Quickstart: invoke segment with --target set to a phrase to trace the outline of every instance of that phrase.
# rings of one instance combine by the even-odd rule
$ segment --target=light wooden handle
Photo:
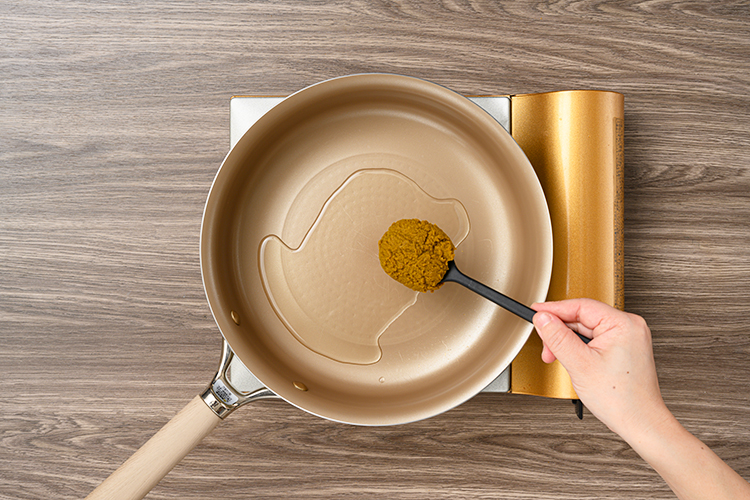
[[[207,435],[216,427],[221,420],[204,402],[200,396],[196,396],[160,430],[85,499],[90,500],[109,499],[126,500],[141,499],[179,462]]]

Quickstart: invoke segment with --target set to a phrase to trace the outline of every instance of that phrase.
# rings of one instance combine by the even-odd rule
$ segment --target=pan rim
[[[374,426],[403,424],[438,415],[459,405],[471,398],[483,389],[484,385],[473,391],[467,391],[466,397],[456,398],[453,403],[437,411],[427,412],[414,418],[400,419],[383,423],[344,418],[312,410],[303,404],[298,404],[295,399],[284,392],[276,389],[254,371],[252,365],[241,360],[248,370],[270,390],[292,405],[316,416],[330,420],[349,424]],[[423,79],[409,76],[386,73],[361,73],[357,74],[341,76],[318,82],[292,93],[276,106],[279,106],[301,93],[309,89],[344,79],[378,76],[389,79],[395,78],[413,80],[437,87],[460,99],[461,102],[470,105],[475,114],[490,120],[512,141],[527,163],[523,168],[533,169],[528,159],[510,134],[488,113],[478,105],[459,93],[445,86]],[[213,179],[204,206],[201,224],[199,252],[202,282],[211,313],[224,340],[231,344],[225,332],[227,327],[226,318],[219,319],[219,312],[209,290],[205,259],[205,230],[208,208],[216,184],[234,149],[226,154]],[[548,206],[538,177],[534,174],[536,194],[540,196],[544,204],[545,228],[546,234],[542,236],[549,246],[545,261],[540,263],[543,269],[539,300],[543,300],[549,287],[552,265],[552,231]],[[511,359],[515,358],[531,334],[533,327],[528,325],[521,341],[516,342],[517,347],[512,354]],[[491,377],[485,377],[488,384],[508,366],[506,365]],[[242,137],[237,144],[243,142]]]

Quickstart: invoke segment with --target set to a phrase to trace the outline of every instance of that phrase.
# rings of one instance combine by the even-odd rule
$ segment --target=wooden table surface
[[[568,89],[610,89],[625,94],[625,308],[646,317],[653,331],[655,357],[664,399],[680,421],[744,477],[750,478],[750,7],[749,2],[617,1],[496,2],[479,0],[409,1],[312,1],[112,2],[22,0],[0,4],[0,372],[4,390],[0,406],[0,498],[81,498],[93,489],[208,383],[219,362],[220,336],[204,298],[197,252],[202,209],[213,177],[229,146],[228,98],[236,94],[285,95],[322,79],[359,72],[392,72],[426,78],[467,94],[527,93]],[[439,417],[401,427],[361,428],[321,420],[279,401],[259,402],[230,416],[153,490],[148,498],[476,498],[531,499],[674,498],[667,486],[628,446],[589,413],[579,422],[569,401],[499,394],[479,396]]]

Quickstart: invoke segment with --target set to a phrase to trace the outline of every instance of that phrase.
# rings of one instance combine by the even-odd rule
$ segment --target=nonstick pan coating
[[[328,419],[362,425],[388,425],[410,422],[442,413],[477,394],[509,365],[530,335],[531,325],[457,285],[448,283],[434,293],[423,294],[379,336],[380,358],[371,363],[343,362],[309,347],[295,336],[269,297],[261,275],[265,265],[260,250],[261,241],[275,235],[293,249],[302,244],[329,199],[351,176],[362,172],[389,171],[408,178],[433,199],[459,201],[468,217],[468,232],[457,248],[456,260],[466,273],[526,304],[546,299],[552,264],[551,226],[544,195],[531,165],[511,136],[489,115],[463,96],[436,84],[404,76],[376,74],[343,77],[313,85],[285,99],[251,127],[227,156],[215,179],[206,204],[201,235],[201,267],[208,301],[221,332],[239,358],[265,386],[295,406]],[[382,207],[401,207],[409,214],[409,200],[382,194]],[[355,315],[377,305],[356,303],[356,289],[344,297]],[[377,239],[363,242],[362,259],[377,258]],[[370,196],[374,215],[381,205]]]

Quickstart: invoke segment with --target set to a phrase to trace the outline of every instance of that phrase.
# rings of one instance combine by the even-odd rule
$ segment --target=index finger
[[[531,308],[539,312],[542,311],[553,313],[564,322],[570,326],[579,325],[590,331],[599,326],[604,319],[623,314],[623,312],[602,302],[591,299],[567,299],[569,300],[556,301],[532,304]]]

